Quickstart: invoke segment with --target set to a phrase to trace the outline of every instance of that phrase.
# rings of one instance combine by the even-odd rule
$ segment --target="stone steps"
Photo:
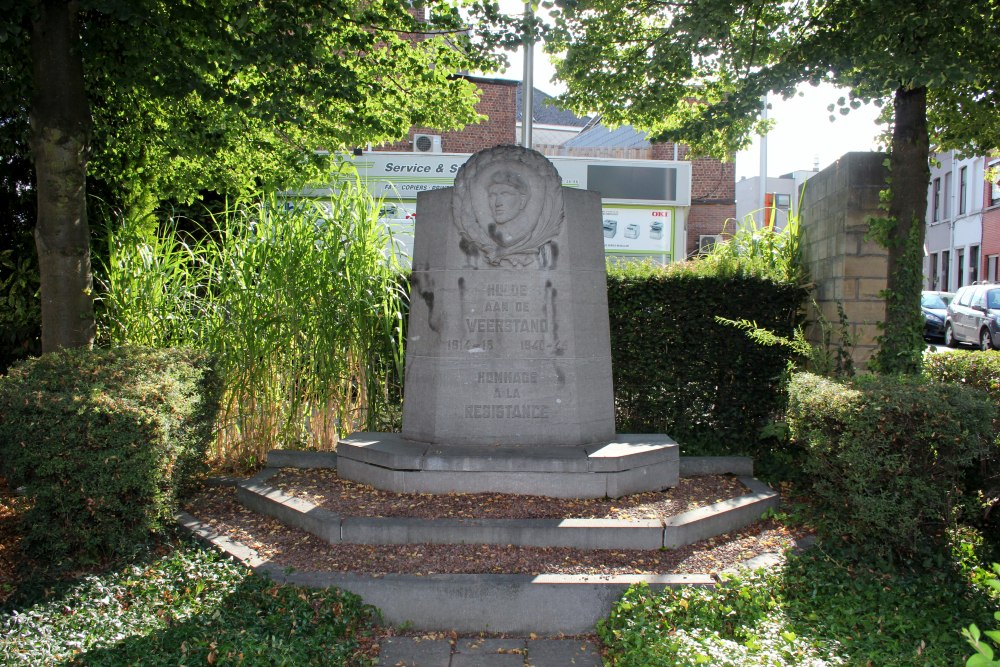
[[[355,593],[382,610],[386,623],[422,630],[450,630],[473,633],[480,632],[558,634],[588,634],[629,586],[642,582],[655,589],[671,586],[713,586],[718,580],[711,574],[617,575],[514,575],[480,574],[387,575],[375,576],[329,572],[296,572],[268,562],[247,547],[215,531],[194,516],[179,513],[178,522],[192,533],[276,581],[316,587],[338,587]],[[252,509],[334,543],[395,544],[434,543],[469,543],[575,547],[583,549],[648,549],[675,548],[744,527],[778,504],[778,494],[752,477],[752,460],[734,457],[680,458],[681,474],[738,474],[751,493],[658,521],[570,520],[421,520],[417,519],[345,517],[286,494],[267,483],[279,467],[266,468],[258,476],[236,483],[238,499]],[[304,452],[272,452],[267,462],[272,466],[336,468],[336,455]],[[755,567],[777,560],[776,553],[755,559]]]
[[[645,549],[676,548],[745,527],[758,519],[768,509],[777,508],[778,494],[754,478],[743,476],[738,478],[751,492],[747,494],[660,520],[568,519],[445,519],[381,518],[341,516],[307,501],[287,494],[267,483],[280,469],[268,468],[257,475],[237,485],[237,498],[248,508],[310,533],[330,543],[377,544],[482,544],[591,549]]]
[[[248,547],[216,533],[211,527],[188,514],[179,513],[178,522],[194,534],[275,581],[319,588],[334,587],[353,592],[381,610],[385,622],[418,630],[452,630],[463,633],[496,632],[500,633],[585,634],[593,632],[596,622],[607,615],[612,605],[631,585],[643,582],[654,588],[670,586],[714,586],[717,578],[707,574],[603,576],[593,575],[537,575],[457,574],[410,575],[392,574],[373,576],[328,572],[297,572],[266,562]]]

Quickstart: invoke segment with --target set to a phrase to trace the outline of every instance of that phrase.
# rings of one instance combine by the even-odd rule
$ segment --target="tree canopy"
[[[257,187],[281,187],[325,165],[320,149],[334,151],[399,139],[414,125],[452,129],[477,120],[475,86],[454,73],[489,67],[491,57],[471,48],[457,7],[448,0],[412,4],[403,0],[326,0],[322,2],[223,0],[0,0],[0,68],[5,84],[0,90],[0,133],[10,136],[3,144],[30,148],[39,208],[35,231],[42,282],[43,349],[86,344],[92,340],[92,309],[85,200],[87,176],[103,182],[118,204],[143,215],[162,199],[191,200],[203,189],[235,194]],[[415,16],[427,10],[425,23]]]
[[[1000,2],[996,0],[942,0],[933,4],[911,0],[626,0],[556,0],[555,25],[548,35],[548,50],[566,55],[556,66],[557,76],[569,86],[560,101],[575,112],[599,112],[608,123],[629,122],[649,132],[654,139],[686,141],[697,152],[726,159],[767,126],[758,117],[761,98],[766,92],[792,96],[798,84],[828,82],[849,88],[849,97],[839,101],[843,113],[865,101],[893,104],[893,135],[890,153],[891,184],[887,218],[879,234],[889,249],[887,318],[876,363],[883,370],[909,372],[919,367],[921,346],[919,299],[929,147],[981,150],[1000,145],[1000,72],[995,65],[1000,48]]]

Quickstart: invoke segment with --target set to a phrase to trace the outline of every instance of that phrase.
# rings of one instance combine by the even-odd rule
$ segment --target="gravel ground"
[[[511,519],[573,518],[652,519],[679,514],[685,511],[744,494],[748,489],[734,477],[728,475],[682,478],[678,487],[661,492],[640,493],[617,499],[568,499],[495,493],[453,494],[405,494],[378,490],[368,485],[340,479],[335,470],[310,470],[284,469],[267,482],[287,494],[301,498],[343,516],[373,517]]]
[[[487,545],[331,545],[310,534],[247,510],[236,501],[233,488],[207,488],[184,508],[218,532],[246,545],[277,565],[303,571],[337,571],[379,575],[398,573],[425,575],[442,573],[579,574],[602,575],[692,573],[715,573],[761,553],[786,550],[807,533],[804,529],[787,527],[773,520],[762,520],[742,530],[674,550],[595,550]],[[365,486],[343,481],[327,471],[287,471],[270,481],[287,492],[315,502],[341,514],[360,516],[464,517],[475,506],[477,518],[533,518],[560,516],[630,518],[661,517],[743,493],[743,486],[731,477],[692,478],[670,492],[638,495],[623,499],[583,501],[546,498],[531,499],[503,494],[453,494],[442,496],[380,492]],[[674,510],[663,514],[663,507]]]

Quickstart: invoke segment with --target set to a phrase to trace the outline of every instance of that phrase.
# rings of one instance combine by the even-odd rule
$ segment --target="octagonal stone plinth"
[[[634,493],[664,489],[676,486],[679,476],[679,447],[669,436],[644,434],[618,436],[602,443],[540,450],[522,447],[442,445],[412,441],[394,433],[356,433],[338,442],[338,472],[342,477],[367,484],[383,490],[406,493],[483,493],[490,492],[570,498],[618,497]]]

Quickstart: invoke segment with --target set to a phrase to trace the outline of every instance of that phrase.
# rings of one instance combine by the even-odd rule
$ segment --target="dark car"
[[[944,338],[947,305],[953,297],[954,293],[933,291],[923,291],[921,295],[921,309],[925,320],[924,331],[924,339],[940,340]]]
[[[1000,345],[1000,284],[974,284],[959,288],[947,308],[944,335],[945,344],[952,347],[961,342],[976,344],[982,350],[997,349]]]

